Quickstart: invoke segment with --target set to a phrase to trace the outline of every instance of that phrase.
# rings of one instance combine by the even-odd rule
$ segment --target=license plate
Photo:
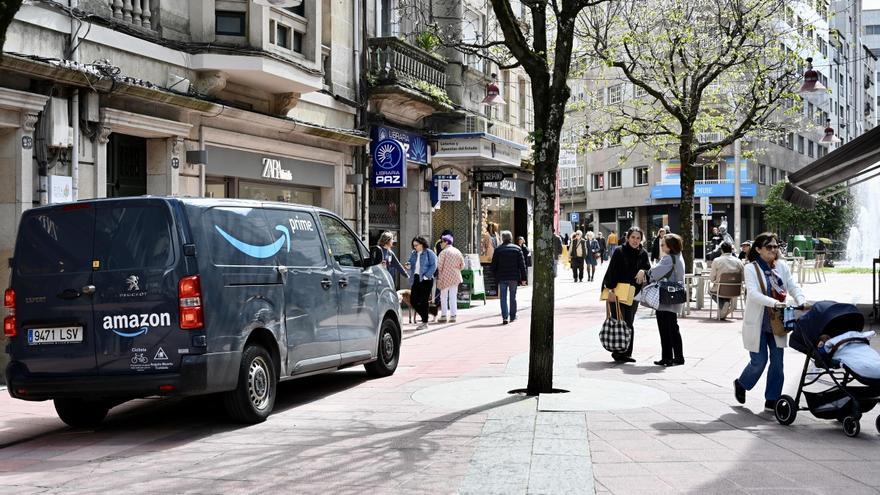
[[[80,326],[76,327],[42,328],[28,330],[28,343],[32,345],[66,343],[75,343],[82,342],[83,338],[83,328]]]

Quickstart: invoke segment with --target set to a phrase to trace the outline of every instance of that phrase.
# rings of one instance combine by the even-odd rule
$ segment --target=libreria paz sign
[[[372,165],[371,183],[373,188],[405,188],[407,175],[406,172],[406,155],[402,144],[398,141],[394,139],[383,139],[377,143],[372,148]]]

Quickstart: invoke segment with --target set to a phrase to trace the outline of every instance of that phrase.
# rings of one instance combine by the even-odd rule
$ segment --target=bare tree
[[[491,8],[485,10],[490,19],[485,33],[476,32],[461,16],[435,10],[436,4],[424,5],[424,1],[414,0],[415,4],[402,19],[431,28],[441,44],[461,52],[490,62],[499,68],[521,68],[529,76],[533,100],[534,128],[532,135],[535,191],[533,225],[535,240],[533,251],[534,266],[529,363],[528,395],[551,392],[553,384],[554,305],[553,238],[554,211],[561,132],[570,95],[568,79],[572,64],[576,21],[586,8],[600,5],[608,0],[488,0]]]
[[[785,0],[619,0],[591,8],[579,19],[577,36],[586,55],[594,61],[594,72],[603,72],[635,88],[631,94],[599,101],[591,114],[597,117],[590,125],[599,129],[598,138],[612,141],[629,140],[678,158],[681,166],[681,234],[684,240],[686,266],[691,270],[693,258],[693,224],[695,169],[703,158],[716,156],[727,146],[749,134],[776,137],[796,123],[800,108],[795,90],[801,72],[798,53],[803,46],[799,37],[786,24]]]

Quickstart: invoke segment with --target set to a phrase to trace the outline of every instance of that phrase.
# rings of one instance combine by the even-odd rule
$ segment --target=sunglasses
[[[773,245],[767,244],[769,245],[763,245],[764,249],[773,250],[777,250],[779,249],[779,245]]]

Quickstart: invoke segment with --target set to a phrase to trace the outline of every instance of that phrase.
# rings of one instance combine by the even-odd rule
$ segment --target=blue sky
[[[880,0],[862,0],[862,6],[863,10],[880,9]]]

